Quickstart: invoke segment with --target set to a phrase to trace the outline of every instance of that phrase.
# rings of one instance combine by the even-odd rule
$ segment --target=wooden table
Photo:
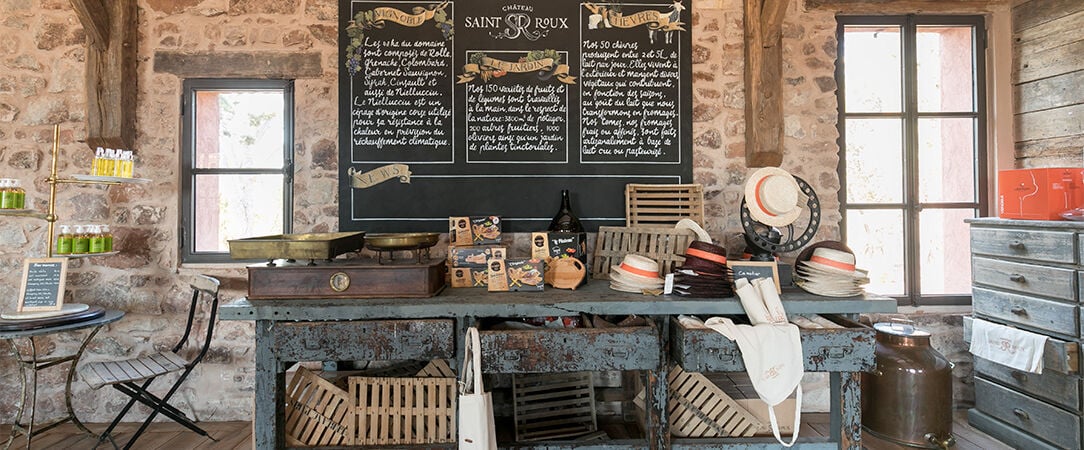
[[[76,371],[76,367],[87,345],[104,325],[120,320],[126,313],[116,310],[106,310],[104,315],[93,319],[77,322],[22,331],[0,331],[0,339],[6,340],[19,363],[22,394],[10,435],[3,448],[8,449],[19,434],[25,435],[27,439],[28,450],[33,437],[66,422],[70,421],[83,431],[93,435],[77,418],[72,408],[71,385]],[[37,375],[38,371],[61,364],[70,361],[65,379],[65,402],[68,415],[42,424],[35,424],[36,407]],[[42,358],[34,342],[36,337],[71,331],[91,329],[74,354]],[[21,339],[26,339],[29,353],[24,356],[16,342]],[[20,423],[27,407],[31,410],[29,421],[25,424]]]
[[[554,372],[588,370],[642,370],[647,396],[646,441],[611,441],[589,445],[598,448],[778,448],[774,439],[671,439],[667,421],[666,379],[670,364],[681,358],[671,357],[671,340],[684,338],[683,331],[671,325],[671,315],[692,314],[707,316],[745,314],[738,298],[690,299],[672,296],[655,297],[611,291],[605,281],[593,281],[577,291],[549,289],[542,293],[491,293],[478,289],[447,289],[439,296],[422,299],[333,299],[250,300],[242,298],[219,308],[222,320],[255,320],[256,326],[255,446],[259,449],[285,448],[283,432],[285,369],[295,361],[385,360],[459,358],[466,328],[483,318],[505,318],[555,316],[574,316],[580,313],[608,315],[636,314],[654,318],[651,346],[642,345],[645,334],[638,331],[607,336],[597,340],[599,332],[552,331],[483,331],[484,372]],[[811,355],[805,339],[802,347],[807,353],[807,370],[831,371],[832,438],[828,441],[799,440],[798,448],[861,448],[859,372],[873,368],[872,331],[854,348],[852,336],[825,334],[823,354]],[[792,314],[814,313],[852,315],[896,311],[896,300],[873,296],[837,299],[812,295],[798,290],[785,290],[782,296],[785,309]],[[696,369],[739,371],[744,368],[734,350],[723,349],[696,361]],[[577,355],[570,361],[556,361],[546,358],[547,350]],[[407,327],[414,333],[387,334],[389,327]],[[572,448],[573,444],[547,443],[544,448]],[[443,342],[439,334],[453,331],[452,342]],[[547,337],[554,332],[566,332],[561,340]],[[817,363],[828,358],[839,358],[830,366]],[[827,355],[835,348],[847,347],[837,355]],[[614,342],[630,344],[615,351]],[[609,348],[594,347],[604,342]]]

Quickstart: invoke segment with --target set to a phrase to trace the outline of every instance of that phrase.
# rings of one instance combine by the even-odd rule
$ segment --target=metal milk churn
[[[956,445],[952,434],[953,406],[951,369],[953,365],[946,357],[931,347],[929,332],[914,328],[913,323],[907,321],[903,323],[876,323],[874,327],[876,331],[875,370],[862,373],[862,424],[864,429],[876,437],[897,443],[924,448],[948,448]]]

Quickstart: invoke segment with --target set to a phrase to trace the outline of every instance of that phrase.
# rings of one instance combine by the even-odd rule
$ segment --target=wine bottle
[[[547,231],[562,232],[583,232],[584,229],[578,218],[573,214],[571,209],[569,191],[567,190],[561,190],[561,204],[560,208],[552,220]]]

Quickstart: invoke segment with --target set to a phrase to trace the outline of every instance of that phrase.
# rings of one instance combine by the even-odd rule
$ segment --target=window
[[[840,194],[844,240],[855,252],[860,265],[870,271],[869,291],[898,298],[903,305],[970,303],[969,229],[963,220],[987,213],[985,163],[986,132],[984,66],[985,31],[982,16],[913,16],[838,17],[839,64],[837,68],[840,144]]]
[[[182,151],[180,256],[182,263],[230,262],[227,240],[288,233],[291,227],[293,155],[293,82],[286,80],[193,79],[185,81],[183,87],[182,113],[183,117]]]

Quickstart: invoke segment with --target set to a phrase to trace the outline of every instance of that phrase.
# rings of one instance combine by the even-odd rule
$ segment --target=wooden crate
[[[682,219],[688,218],[704,225],[704,212],[703,187],[699,184],[626,184],[626,226],[632,227],[643,226],[656,226],[673,225]]]
[[[349,377],[349,396],[356,406],[352,429],[356,430],[353,445],[392,445],[452,443],[456,441],[456,379],[443,377],[404,378]]]
[[[513,375],[513,391],[516,440],[522,442],[538,441],[565,438],[573,438],[589,436],[597,430],[594,389],[590,372],[572,372],[570,373],[518,374]]]
[[[312,371],[300,366],[287,387],[285,413],[285,428],[288,444],[295,446],[345,446],[354,444],[353,419],[355,408],[351,397],[344,391]]]
[[[661,227],[623,227],[601,226],[599,230],[591,268],[592,278],[608,280],[611,266],[620,264],[625,255],[631,253],[642,255],[656,260],[660,266],[660,275],[670,273],[672,269],[684,262],[684,254],[690,242],[697,238],[692,230]]]
[[[672,435],[679,437],[745,437],[752,436],[765,426],[762,422],[702,374],[684,371],[678,366],[674,366],[669,373],[668,380],[669,397],[668,406]]]

